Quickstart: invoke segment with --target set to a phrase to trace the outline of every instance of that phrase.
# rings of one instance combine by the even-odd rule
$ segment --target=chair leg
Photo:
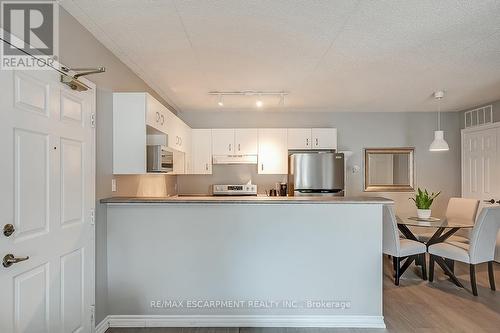
[[[396,257],[395,264],[396,264],[395,273],[395,285],[398,286],[399,286],[400,270],[400,258],[398,257]]]
[[[495,286],[494,273],[494,265],[493,261],[489,261],[491,262],[488,262],[488,271],[490,286],[491,290],[495,291],[496,290]]]
[[[429,281],[432,282],[433,282],[434,272],[434,257],[431,253],[430,255],[429,264]]]
[[[393,263],[393,270],[396,271],[396,264],[397,266],[396,261],[396,257],[392,257]]]
[[[478,296],[476,281],[475,270],[475,266],[474,264],[470,264],[470,276],[472,291],[474,296]]]
[[[421,259],[421,264],[422,264],[421,268],[422,272],[422,276],[423,280],[427,280],[426,263],[426,254],[424,253],[420,255]]]

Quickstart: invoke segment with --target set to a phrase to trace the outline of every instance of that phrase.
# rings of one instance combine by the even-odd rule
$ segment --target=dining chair
[[[474,225],[479,205],[479,200],[475,199],[461,198],[454,197],[449,199],[446,211],[445,216],[447,220],[454,219],[458,219],[465,222],[470,223],[470,225]],[[469,235],[468,230],[459,230],[456,234],[450,237],[449,241],[455,241],[469,243]],[[423,233],[417,234],[416,235],[419,241],[426,242],[433,236],[433,233],[427,232]]]
[[[400,238],[395,215],[392,207],[388,205],[384,205],[383,216],[383,253],[392,256],[395,273],[395,285],[399,285],[400,278],[409,266],[418,258],[420,258],[422,265],[422,276],[425,281],[427,279],[425,259],[426,247],[423,243],[405,238]],[[404,261],[403,266],[400,265]]]
[[[477,221],[472,230],[470,244],[466,243],[454,241],[434,244],[428,247],[428,251],[430,255],[429,274],[429,281],[432,282],[434,274],[434,263],[436,262],[445,272],[450,277],[454,283],[463,288],[461,284],[445,262],[445,258],[459,261],[470,264],[470,275],[472,291],[475,297],[478,295],[477,290],[475,272],[475,265],[482,263],[487,262],[489,279],[491,290],[495,290],[494,272],[493,263],[495,251],[496,238],[500,227],[500,207],[488,207],[483,209]]]

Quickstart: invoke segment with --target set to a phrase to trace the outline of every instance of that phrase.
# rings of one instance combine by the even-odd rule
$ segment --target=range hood
[[[257,164],[257,155],[214,155],[213,158],[213,164]]]

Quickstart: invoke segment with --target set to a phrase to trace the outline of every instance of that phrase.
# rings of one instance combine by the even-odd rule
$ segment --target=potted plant
[[[431,206],[434,200],[441,192],[433,193],[429,194],[425,188],[423,192],[419,187],[416,194],[414,198],[409,198],[415,202],[417,209],[417,214],[418,218],[425,219],[429,219],[431,216]]]

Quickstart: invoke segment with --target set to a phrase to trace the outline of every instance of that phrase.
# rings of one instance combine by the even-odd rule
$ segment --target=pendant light
[[[441,105],[441,101],[444,97],[444,91],[438,91],[434,92],[434,98],[437,100],[438,104],[438,127],[436,131],[434,131],[434,140],[429,147],[429,151],[434,151],[432,152],[441,151],[449,151],[449,146],[447,142],[445,141],[444,136],[444,131],[441,130],[440,117]]]

